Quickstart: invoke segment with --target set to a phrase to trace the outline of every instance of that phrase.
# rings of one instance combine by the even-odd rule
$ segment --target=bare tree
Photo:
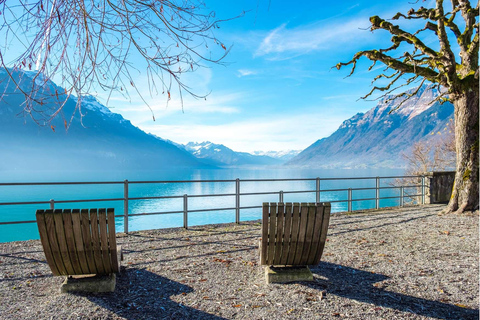
[[[406,197],[411,201],[419,203],[419,195],[421,192],[421,187],[419,187],[422,181],[420,178],[414,178],[411,176],[421,176],[429,172],[437,171],[450,170],[455,167],[455,143],[453,123],[452,118],[441,131],[435,133],[433,137],[428,137],[423,140],[415,142],[409,150],[400,154],[406,164],[405,175],[410,178],[400,178],[393,181],[392,186],[400,187],[401,186],[411,186],[404,189]]]
[[[446,11],[443,0],[436,0],[435,8],[421,7],[409,10],[407,14],[397,13],[391,20],[426,20],[425,27],[411,32],[404,28],[376,16],[370,18],[371,25],[370,31],[381,29],[390,32],[392,45],[384,49],[359,51],[350,61],[336,64],[337,69],[350,64],[352,68],[349,75],[353,74],[359,59],[365,57],[373,62],[370,71],[377,62],[383,63],[386,67],[383,73],[375,77],[373,81],[386,81],[386,85],[375,86],[363,98],[369,97],[375,92],[380,92],[384,97],[400,87],[420,82],[418,89],[427,81],[443,89],[443,93],[436,100],[450,100],[454,105],[455,127],[456,171],[455,183],[452,196],[446,211],[460,213],[464,211],[477,209],[479,205],[479,70],[478,60],[479,40],[479,3],[473,8],[469,0],[451,0],[451,11]],[[396,95],[405,101],[416,94],[415,90],[410,94],[404,93]],[[437,40],[432,46],[427,45],[426,36],[435,35]],[[414,24],[406,23],[407,27]]]
[[[208,11],[202,0],[68,0],[10,1],[0,0],[0,31],[3,43],[0,47],[0,65],[9,74],[8,78],[25,97],[24,113],[40,124],[47,124],[62,111],[66,101],[72,94],[78,98],[76,109],[81,114],[81,97],[95,90],[103,90],[109,93],[107,103],[113,92],[118,92],[128,98],[130,90],[135,90],[143,100],[143,90],[138,89],[136,80],[140,71],[148,80],[149,94],[154,95],[162,93],[167,103],[172,98],[172,91],[178,93],[181,100],[184,92],[200,98],[182,79],[181,75],[204,67],[203,63],[219,63],[228,51],[227,47],[215,37],[214,31],[223,20],[216,20],[214,12]],[[33,70],[29,87],[22,86],[19,78],[12,75],[19,70]],[[53,78],[65,91],[49,91],[47,84]],[[46,101],[52,108],[45,111]],[[12,57],[12,52],[19,53]],[[66,120],[65,127],[70,126]]]

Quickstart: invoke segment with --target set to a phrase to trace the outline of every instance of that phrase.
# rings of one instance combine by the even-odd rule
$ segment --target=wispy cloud
[[[150,109],[146,105],[139,102],[135,104],[127,104],[119,105],[114,112],[119,112],[126,118],[130,120],[133,124],[142,128],[149,127],[161,123],[176,123],[180,121],[208,121],[214,118],[218,119],[224,117],[228,119],[229,115],[241,114],[241,109],[238,105],[238,101],[245,95],[241,92],[229,93],[222,93],[216,92],[210,95],[205,99],[196,99],[192,97],[185,97],[183,104],[179,98],[173,98],[169,102],[167,106],[164,100],[160,100],[155,103],[150,104]],[[155,118],[155,122],[151,119]]]
[[[247,76],[254,75],[258,74],[258,71],[249,69],[239,69],[238,72],[238,77],[242,77]]]
[[[363,17],[361,18],[355,18],[347,21],[339,19],[335,21],[329,20],[328,23],[322,21],[289,29],[285,23],[268,33],[264,38],[255,53],[255,56],[262,56],[278,54],[289,56],[300,55],[316,51],[328,50],[335,47],[339,47],[354,40],[357,42],[361,39],[366,38],[368,34],[364,29],[369,26],[368,18]]]

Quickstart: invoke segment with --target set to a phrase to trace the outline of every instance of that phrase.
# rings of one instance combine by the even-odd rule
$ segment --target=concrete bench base
[[[267,283],[284,283],[302,281],[313,281],[313,275],[308,266],[282,267],[274,267],[267,266],[265,269],[265,277]]]
[[[93,293],[112,292],[115,290],[116,278],[116,274],[111,274],[109,275],[93,275],[71,276],[67,277],[61,286],[61,293],[80,292]]]

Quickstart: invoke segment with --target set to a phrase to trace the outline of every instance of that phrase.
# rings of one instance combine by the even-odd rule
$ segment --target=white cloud
[[[258,74],[258,71],[245,69],[239,69],[238,72],[238,76],[240,77],[253,75]]]
[[[210,141],[216,143],[223,144],[236,151],[252,152],[258,150],[275,150],[304,149],[317,140],[334,132],[345,118],[341,116],[329,115],[318,114],[285,115],[283,116],[251,119],[223,124],[213,125],[198,124],[196,125],[178,125],[152,124],[141,127],[146,131],[150,132],[165,139],[169,139],[176,142],[185,143],[192,141]],[[320,119],[322,125],[319,125]]]
[[[363,17],[361,18],[355,18],[349,21],[339,20],[334,21],[330,20],[323,22],[322,21],[307,25],[288,29],[287,24],[283,24],[269,33],[263,40],[255,52],[255,56],[262,56],[276,54],[300,55],[314,51],[328,50],[334,47],[339,47],[354,40],[357,42],[361,39],[368,37],[369,33],[365,30],[360,30],[369,27],[369,20]]]

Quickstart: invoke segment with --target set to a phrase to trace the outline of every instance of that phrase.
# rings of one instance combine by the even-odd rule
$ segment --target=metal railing
[[[347,199],[327,200],[332,203],[347,203],[347,211],[352,212],[352,203],[362,201],[375,201],[374,209],[380,209],[380,200],[391,199],[399,199],[399,206],[404,206],[407,198],[411,199],[416,198],[415,203],[425,204],[425,176],[389,176],[385,177],[361,177],[339,178],[305,178],[283,179],[250,179],[218,180],[140,181],[127,181],[81,182],[66,182],[0,183],[0,188],[20,186],[53,186],[106,185],[123,185],[123,196],[108,198],[56,200],[52,199],[39,201],[0,202],[0,206],[37,205],[48,205],[51,209],[55,209],[55,204],[95,202],[123,202],[123,213],[114,217],[123,217],[124,232],[128,234],[129,217],[168,214],[183,214],[183,227],[188,229],[188,221],[189,213],[222,211],[231,210],[235,212],[235,223],[240,223],[241,210],[262,208],[261,201],[258,205],[250,206],[241,206],[241,199],[248,196],[273,195],[278,195],[278,201],[283,202],[286,194],[294,194],[311,193],[316,197],[310,201],[321,202],[323,193],[342,192],[347,192]],[[158,196],[149,196],[131,197],[129,193],[129,186],[144,184],[205,184],[207,183],[229,183],[234,184],[234,193],[185,194]],[[183,199],[183,210],[155,212],[145,212],[137,213],[129,212],[129,201],[154,200],[160,199]],[[303,190],[287,190],[252,192],[241,192],[241,185],[249,183],[274,182],[309,182],[315,182],[315,189]],[[189,199],[206,197],[234,197],[234,203],[229,207],[225,207],[201,209],[189,209]],[[334,189],[321,189],[322,182],[337,181],[353,181],[356,180],[375,180],[375,187],[340,188]],[[375,191],[375,197],[365,198],[354,198],[354,192],[365,191]],[[0,221],[0,225],[30,223],[35,223],[35,220],[26,220],[22,221]],[[398,195],[381,197],[380,192],[387,189],[398,190]],[[385,186],[380,185],[382,180],[396,181],[396,183],[391,182]],[[413,189],[417,192],[406,195],[405,189]],[[407,184],[399,185],[399,181]],[[415,183],[411,184],[414,179]]]

